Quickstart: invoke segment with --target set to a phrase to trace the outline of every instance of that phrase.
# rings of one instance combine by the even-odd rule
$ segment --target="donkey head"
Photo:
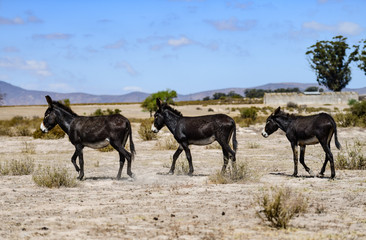
[[[53,107],[53,103],[51,97],[47,95],[46,97],[45,97],[49,105],[45,113],[45,115],[40,127],[41,131],[45,133],[52,129],[53,128],[57,125],[56,119],[57,117]]]
[[[157,97],[156,102],[158,108],[154,115],[154,121],[152,125],[151,130],[155,133],[159,132],[159,130],[165,126],[164,118],[163,113],[163,109],[164,105],[160,98],[158,98]]]
[[[267,118],[265,127],[264,128],[262,132],[262,136],[266,138],[273,133],[278,130],[279,127],[276,121],[276,117],[277,117],[281,110],[279,106],[275,111],[274,113],[273,113]]]

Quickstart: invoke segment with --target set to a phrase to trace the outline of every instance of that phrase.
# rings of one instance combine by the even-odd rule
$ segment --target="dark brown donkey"
[[[329,160],[331,169],[331,178],[335,178],[335,173],[333,155],[330,148],[330,142],[334,133],[336,147],[340,150],[341,146],[338,141],[336,124],[333,118],[328,114],[324,113],[308,116],[298,116],[281,111],[279,106],[267,119],[265,127],[261,135],[266,138],[279,128],[285,132],[288,139],[290,141],[293,152],[294,170],[293,176],[297,176],[298,170],[298,153],[297,146],[300,145],[300,162],[308,173],[313,176],[313,173],[304,161],[305,149],[306,145],[310,145],[320,143],[325,153],[325,160],[322,168],[318,176],[323,177],[327,163]]]
[[[167,126],[170,131],[179,144],[178,148],[174,154],[172,163],[169,174],[173,174],[175,169],[175,164],[177,159],[184,149],[189,165],[189,175],[192,175],[194,170],[189,145],[207,145],[216,141],[221,145],[224,157],[224,163],[222,168],[222,172],[225,171],[230,157],[234,168],[235,166],[237,145],[236,134],[236,125],[234,120],[230,117],[224,114],[220,114],[192,117],[185,117],[178,111],[170,107],[168,104],[164,103],[159,99],[157,99],[157,103],[158,109],[154,116],[154,122],[151,130],[157,133],[162,127]],[[232,136],[233,149],[230,148],[229,142]]]
[[[128,119],[121,115],[117,114],[106,116],[93,116],[89,117],[79,116],[68,107],[56,101],[52,101],[51,97],[46,96],[46,99],[49,105],[40,128],[43,132],[47,132],[58,124],[68,135],[71,142],[76,148],[71,160],[76,170],[79,174],[78,179],[82,180],[84,176],[84,171],[83,148],[86,146],[97,149],[105,147],[109,144],[118,151],[120,158],[120,167],[117,175],[117,179],[120,179],[125,159],[127,159],[127,173],[130,177],[134,177],[131,168],[131,163],[134,157],[135,152],[134,145],[132,138],[132,134],[131,125]],[[130,154],[125,148],[128,136],[130,140]],[[79,161],[80,169],[76,162],[76,158],[79,157]]]

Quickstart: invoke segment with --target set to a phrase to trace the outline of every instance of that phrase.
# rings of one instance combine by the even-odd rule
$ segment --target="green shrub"
[[[363,154],[362,148],[362,144],[359,140],[355,141],[353,145],[351,147],[346,141],[345,147],[339,152],[338,153],[335,162],[335,167],[338,169],[359,170],[365,170],[366,168],[366,158]]]
[[[273,227],[280,228],[287,228],[290,220],[294,217],[306,211],[308,206],[307,200],[301,193],[297,193],[293,191],[289,188],[277,187],[271,187],[270,189],[262,193],[262,195],[258,197],[258,204],[260,209],[256,214],[264,221],[269,221]]]
[[[66,168],[60,167],[50,167],[49,166],[42,168],[40,167],[33,173],[32,178],[35,183],[39,186],[51,188],[68,187],[73,187],[77,186],[75,178],[71,176],[68,172]]]
[[[359,118],[351,113],[338,113],[334,115],[334,119],[337,125],[337,126],[344,127],[351,127],[356,126],[360,124],[360,122]]]
[[[27,159],[19,160],[15,160],[7,161],[3,163],[0,163],[0,175],[13,175],[15,176],[28,175],[32,173],[34,169],[34,160],[30,158],[25,158]]]
[[[157,134],[151,131],[151,127],[153,122],[152,119],[146,119],[142,121],[140,127],[138,131],[138,133],[142,140],[147,141],[157,139]]]
[[[355,115],[360,118],[365,117],[366,117],[366,101],[360,101],[362,102],[357,102],[352,105],[351,104],[350,110],[353,115]]]
[[[253,107],[249,107],[251,108],[243,108],[239,109],[241,118],[248,119],[250,119],[254,121],[257,117],[257,109]]]

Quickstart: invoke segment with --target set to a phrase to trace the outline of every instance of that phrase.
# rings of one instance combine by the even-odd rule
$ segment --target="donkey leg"
[[[188,175],[191,176],[193,175],[194,170],[192,162],[192,158],[188,144],[183,143],[182,146],[185,152],[189,165],[189,170]]]
[[[79,175],[77,178],[80,180],[82,180],[84,176],[84,165],[83,154],[83,150],[84,146],[80,145],[78,145],[77,148],[78,153],[79,161],[80,168]]]
[[[116,176],[117,180],[120,180],[123,168],[125,162],[125,158],[119,151],[120,161],[120,165],[117,176],[117,178]]]
[[[110,141],[110,143],[114,149],[115,149],[119,152],[120,158],[120,167],[117,175],[117,179],[120,179],[124,163],[126,157],[127,161],[127,174],[131,177],[133,177],[133,172],[132,174],[131,168],[132,162],[131,155],[127,150],[122,147],[122,143],[113,141]]]
[[[307,146],[304,145],[300,146],[300,162],[308,173],[312,176],[314,176],[313,172],[311,170],[305,163],[304,157],[305,153],[305,149],[306,147]]]
[[[183,149],[180,145],[174,154],[173,157],[173,159],[172,164],[168,174],[174,174],[175,167],[176,163],[176,161],[183,150]]]
[[[77,149],[76,149],[71,159],[71,161],[75,168],[78,173],[80,170],[81,169],[77,166],[76,162],[77,156],[78,158],[78,153]]]
[[[330,148],[330,144],[326,143],[321,143],[322,147],[326,154],[326,158],[329,160],[331,169],[331,178],[333,179],[335,176],[335,171],[333,155],[331,152]],[[323,167],[322,169],[322,170],[324,174]],[[325,171],[325,166],[323,166],[324,168]],[[326,165],[326,163],[323,164]]]
[[[236,170],[236,155],[235,151],[232,150],[230,146],[227,142],[220,142],[219,140],[219,143],[221,146],[223,150],[224,153],[225,151],[228,155],[227,158],[229,158],[230,156],[232,163],[232,167],[235,172]],[[226,167],[225,164],[225,152],[224,154],[224,164],[223,168],[225,172]],[[225,166],[225,170],[224,168]],[[226,164],[227,166],[227,163]]]
[[[227,165],[229,161],[229,156],[228,152],[223,149],[222,148],[223,154],[223,159],[224,163],[222,167],[221,174],[224,174],[226,170]]]
[[[326,166],[329,160],[327,154],[325,154],[325,159],[322,167],[320,172],[318,173],[318,177],[323,177],[324,175],[324,171],[325,173]]]
[[[292,149],[293,153],[294,169],[293,176],[297,176],[298,172],[298,152],[297,145],[293,144],[291,144]]]

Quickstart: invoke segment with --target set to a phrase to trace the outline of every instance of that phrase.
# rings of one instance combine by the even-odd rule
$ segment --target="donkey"
[[[134,177],[131,168],[131,163],[134,158],[135,152],[134,144],[132,138],[132,132],[131,125],[128,119],[121,115],[117,114],[106,116],[93,116],[89,117],[79,116],[68,107],[56,101],[52,101],[51,97],[47,95],[46,98],[48,105],[43,121],[40,127],[43,132],[47,132],[53,128],[58,124],[67,135],[68,135],[71,142],[76,148],[71,160],[76,170],[79,174],[78,179],[82,180],[84,176],[84,170],[83,149],[85,146],[97,149],[105,147],[109,144],[118,151],[120,158],[120,167],[117,175],[117,179],[121,179],[121,174],[126,158],[128,163],[127,168],[127,173],[130,177]],[[125,145],[128,137],[129,137],[130,148],[131,154],[125,149]],[[77,156],[78,156],[80,169],[76,163]]]
[[[176,160],[184,149],[189,165],[189,171],[188,175],[192,176],[194,170],[189,145],[207,145],[217,141],[222,147],[224,163],[221,172],[225,172],[230,157],[234,168],[235,166],[237,145],[236,134],[236,125],[234,120],[230,117],[224,114],[220,114],[192,117],[185,117],[178,111],[167,104],[162,102],[159,98],[156,102],[158,109],[154,115],[154,121],[152,127],[152,131],[156,133],[163,127],[166,125],[174,137],[179,144],[178,148],[174,154],[172,164],[168,174],[174,174]],[[232,136],[233,150],[229,145],[229,141]]]
[[[321,113],[309,116],[298,116],[281,111],[279,106],[267,119],[265,127],[261,135],[266,138],[279,128],[285,132],[288,140],[290,141],[293,153],[294,169],[293,176],[297,176],[298,170],[298,152],[297,147],[300,146],[300,162],[308,173],[312,176],[314,175],[310,168],[305,164],[304,159],[306,145],[310,145],[320,143],[325,153],[325,160],[318,177],[323,177],[327,163],[329,160],[331,169],[331,178],[335,178],[335,173],[333,155],[330,148],[330,142],[334,133],[336,147],[340,150],[341,146],[338,141],[336,124],[333,118],[328,113]]]

